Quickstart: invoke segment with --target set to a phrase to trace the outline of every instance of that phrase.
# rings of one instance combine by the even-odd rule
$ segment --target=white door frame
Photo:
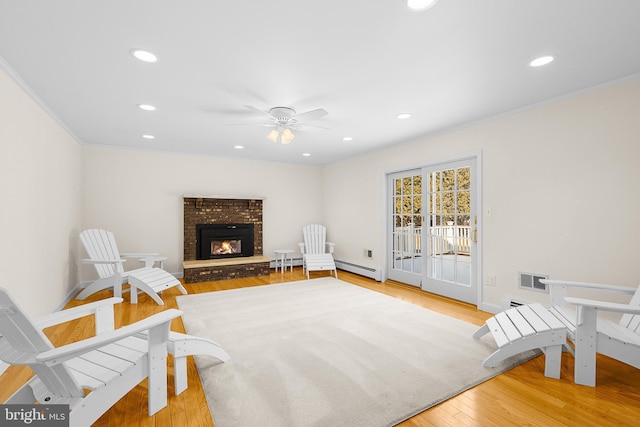
[[[475,174],[477,205],[476,209],[477,215],[476,273],[475,276],[477,293],[476,306],[478,307],[482,306],[483,286],[483,204],[483,187],[482,178],[483,174],[482,165],[482,152],[478,151],[436,161],[399,169],[390,170],[384,173],[384,194],[383,221],[384,225],[383,242],[384,253],[382,265],[382,280],[387,281],[389,269],[393,267],[389,265],[389,226],[391,207],[391,198],[390,189],[388,184],[390,175],[428,167],[435,167],[462,160],[475,160]]]

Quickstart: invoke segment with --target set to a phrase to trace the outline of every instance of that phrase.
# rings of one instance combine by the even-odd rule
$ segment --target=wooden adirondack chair
[[[567,326],[567,338],[574,344],[566,347],[575,354],[575,366],[574,381],[578,384],[596,386],[596,353],[600,353],[640,369],[640,287],[633,288],[601,284],[551,280],[546,279],[541,281],[549,285],[552,306],[549,310]],[[567,296],[568,288],[578,288],[615,293],[619,293],[632,296],[628,304],[613,303],[604,301],[572,297]],[[621,320],[617,322],[596,316],[599,310],[613,312],[622,313]]]
[[[171,320],[181,315],[181,311],[174,309],[167,310],[130,325],[114,330],[113,305],[122,301],[122,298],[112,298],[54,313],[35,322],[30,319],[4,288],[0,288],[0,359],[9,364],[28,365],[36,375],[4,403],[9,404],[68,404],[70,409],[70,426],[89,426],[121,398],[142,381],[148,377],[148,414],[152,415],[167,405],[167,345]],[[88,315],[95,315],[96,336],[55,348],[43,332],[43,328]],[[144,331],[148,333],[144,336],[137,335]]]
[[[188,294],[186,290],[176,278],[164,270],[148,266],[124,272],[123,264],[126,260],[121,257],[132,257],[144,260],[152,260],[158,253],[120,253],[117,246],[113,232],[99,229],[89,229],[81,232],[80,239],[90,259],[83,259],[81,263],[94,265],[99,278],[88,286],[77,295],[76,299],[82,300],[96,292],[106,289],[113,288],[115,297],[122,297],[122,284],[129,283],[131,287],[131,303],[137,303],[137,290],[143,291],[160,305],[164,304],[158,293],[175,286],[184,294]]]
[[[332,254],[334,250],[335,244],[331,242],[326,242],[326,227],[318,224],[311,224],[303,226],[303,234],[304,242],[298,244],[303,257],[303,270],[306,274],[309,280],[309,271],[316,271],[327,270],[334,273],[336,278],[338,277],[334,259]]]

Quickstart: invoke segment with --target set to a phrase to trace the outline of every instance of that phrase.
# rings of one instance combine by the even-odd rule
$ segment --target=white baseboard
[[[479,305],[480,310],[494,314],[500,313],[501,312],[505,310],[502,306],[493,304],[483,303]]]
[[[345,261],[335,260],[336,267],[340,269],[367,277],[371,278],[379,282],[381,281],[381,270],[369,267],[363,266]]]

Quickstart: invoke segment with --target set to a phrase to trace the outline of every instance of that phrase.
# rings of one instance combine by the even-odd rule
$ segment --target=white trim
[[[385,183],[386,181],[386,177],[391,174],[405,172],[415,169],[419,169],[433,167],[444,164],[460,161],[468,160],[472,160],[480,157],[481,151],[475,151],[463,153],[457,156],[453,156],[441,158],[433,162],[426,163],[422,162],[414,165],[395,169],[387,170],[385,173]]]
[[[79,144],[83,145],[82,141],[67,125],[63,120],[59,118],[35,92],[9,64],[1,55],[0,57],[0,67],[9,77],[13,79],[16,84],[36,102],[40,108],[41,108],[63,129]]]
[[[476,216],[478,220],[477,227],[476,259],[477,283],[477,307],[483,306],[483,289],[484,283],[483,276],[483,232],[484,228],[483,215],[483,195],[482,190],[483,186],[482,181],[483,174],[482,165],[482,151],[478,151],[476,154],[476,199]]]
[[[228,195],[185,195],[181,196],[186,199],[186,198],[205,199],[217,199],[238,200],[266,200],[266,197],[262,196],[250,196]]]
[[[382,280],[387,281],[389,268],[387,260],[389,256],[388,237],[388,224],[390,211],[389,176],[397,173],[408,172],[412,170],[434,167],[444,164],[460,161],[473,160],[476,164],[475,172],[476,190],[476,215],[478,219],[477,227],[478,229],[476,249],[476,278],[477,300],[476,305],[480,310],[483,305],[483,255],[483,225],[482,180],[483,175],[482,162],[482,150],[467,152],[459,155],[442,158],[432,162],[419,164],[388,170],[383,173],[384,186],[383,211],[383,237]]]
[[[479,310],[494,314],[496,314],[501,312],[505,310],[503,306],[492,304],[486,303],[482,303],[478,306]]]
[[[361,276],[368,277],[375,280],[379,282],[381,281],[382,274],[381,270],[371,267],[364,266],[349,262],[335,259],[336,267],[342,270],[361,275]]]

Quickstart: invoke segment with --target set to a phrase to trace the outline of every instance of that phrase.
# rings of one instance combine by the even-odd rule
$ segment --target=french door
[[[390,239],[388,239],[390,246],[390,266],[388,275],[390,279],[418,286],[421,284],[424,265],[422,246],[423,200],[423,178],[424,174],[421,169],[391,174],[388,179],[389,191],[391,195],[391,210]]]
[[[392,174],[388,175],[390,202],[388,244],[389,261],[388,278],[417,286],[427,291],[474,304],[478,302],[477,265],[477,242],[478,230],[476,192],[477,194],[476,157]]]

